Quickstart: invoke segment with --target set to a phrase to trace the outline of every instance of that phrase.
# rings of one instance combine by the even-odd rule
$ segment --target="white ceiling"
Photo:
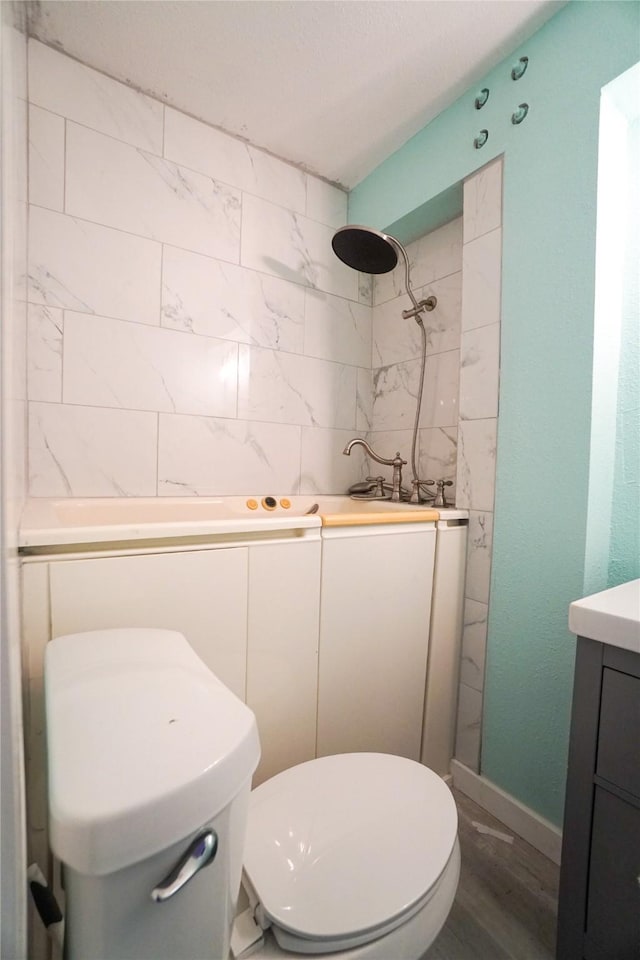
[[[123,0],[43,0],[30,6],[30,32],[45,42],[196,117],[243,138],[332,181],[352,187],[541,26],[564,3],[553,0]]]

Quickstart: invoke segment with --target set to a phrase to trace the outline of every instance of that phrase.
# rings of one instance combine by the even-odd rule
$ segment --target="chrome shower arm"
[[[418,323],[422,323],[420,315],[424,310],[431,311],[435,308],[437,301],[435,297],[431,296],[418,302],[415,296],[411,285],[410,272],[410,262],[406,251],[403,245],[396,238],[385,234],[386,239],[393,244],[396,249],[402,256],[405,267],[405,283],[406,291],[413,304],[413,309],[401,311],[403,319],[415,318]]]
[[[395,238],[387,234],[385,234],[386,239],[393,244],[402,257],[404,262],[405,270],[405,285],[407,293],[411,300],[416,311],[420,311],[420,306],[412,290],[410,276],[410,262],[406,251],[402,243]]]

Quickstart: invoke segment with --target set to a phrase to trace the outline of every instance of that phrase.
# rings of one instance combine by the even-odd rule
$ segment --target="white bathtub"
[[[211,536],[246,535],[311,529],[323,526],[340,526],[363,524],[420,522],[466,517],[466,511],[434,510],[426,505],[396,504],[386,501],[353,500],[347,496],[282,495],[273,497],[276,506],[270,506],[262,496],[236,496],[209,498],[111,498],[79,499],[36,499],[27,501],[21,523],[19,546],[24,549],[61,545]],[[307,513],[316,503],[319,509],[313,514]]]

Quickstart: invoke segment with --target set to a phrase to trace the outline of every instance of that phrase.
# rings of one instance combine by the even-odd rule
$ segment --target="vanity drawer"
[[[618,960],[638,960],[640,953],[640,809],[596,786],[590,863],[585,956],[600,956]]]
[[[605,667],[603,673],[597,770],[597,775],[640,799],[640,678]]]

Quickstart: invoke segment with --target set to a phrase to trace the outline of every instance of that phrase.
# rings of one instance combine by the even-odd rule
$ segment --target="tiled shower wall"
[[[30,222],[29,227],[29,492],[31,496],[225,495],[268,491],[341,493],[369,470],[360,450],[347,459],[341,452],[348,438],[365,434],[385,456],[399,448],[408,461],[421,349],[417,324],[399,317],[407,302],[402,270],[376,280],[373,311],[371,281],[339,263],[330,249],[332,231],[346,221],[346,194],[322,181],[133,90],[33,40],[29,45]],[[420,474],[455,480],[459,353],[462,223],[459,219],[408,247],[418,296],[437,295],[438,308],[426,318],[428,358],[418,452]]]
[[[462,268],[462,219],[458,218],[406,247],[411,270],[411,283],[418,301],[434,294],[438,302],[434,310],[423,314],[427,356],[416,453],[417,474],[423,479],[449,479],[455,485],[447,489],[447,495],[454,503],[455,493],[458,410]],[[411,448],[418,394],[422,352],[422,337],[415,319],[402,319],[402,310],[412,307],[405,289],[405,269],[402,260],[393,272],[375,278],[373,287],[372,336],[373,341],[372,368],[373,383],[370,442],[376,452],[387,458],[399,451],[408,464],[403,471],[403,485],[411,489]],[[373,462],[370,466],[375,474],[379,470]]]
[[[501,311],[502,217],[502,162],[500,158],[478,172],[464,183],[462,313],[460,352],[460,378],[456,505],[469,510],[469,525],[462,652],[455,751],[456,758],[476,772],[480,769],[481,730],[490,586],[498,413]]]
[[[346,220],[347,194],[328,184],[102,75],[33,40],[29,45],[30,220],[29,225],[29,491],[31,496],[218,495],[275,491],[341,493],[361,474],[362,460],[340,455],[346,441],[368,427],[371,356],[370,282],[340,263],[330,250],[331,235]]]

